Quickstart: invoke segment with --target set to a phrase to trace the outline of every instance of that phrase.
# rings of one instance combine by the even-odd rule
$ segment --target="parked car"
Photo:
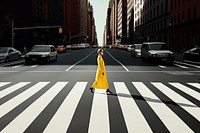
[[[142,44],[134,44],[131,50],[131,56],[134,57],[141,57],[141,50]]]
[[[25,56],[25,63],[28,64],[32,62],[38,62],[42,63],[45,62],[56,61],[58,56],[57,57],[57,52],[54,46],[52,45],[34,45],[30,52],[28,52]]]
[[[127,45],[127,51],[130,52],[131,52],[131,50],[133,47],[133,45]]]
[[[155,62],[168,62],[169,64],[173,64],[173,63],[175,59],[175,57],[172,51],[170,51],[166,43],[162,42],[146,42],[142,44],[141,53],[141,55],[142,61],[147,60],[152,63]]]
[[[198,61],[200,61],[200,49],[198,46],[197,48],[193,48],[189,50],[184,52],[183,54],[183,58],[187,60]]]
[[[7,62],[13,60],[17,60],[21,59],[21,52],[12,47],[0,47],[0,62]]]
[[[60,45],[56,47],[56,51],[59,53],[65,53],[66,51],[66,47],[64,45]]]

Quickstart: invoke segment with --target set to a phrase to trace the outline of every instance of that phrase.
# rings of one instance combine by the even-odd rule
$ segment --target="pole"
[[[12,17],[11,21],[11,25],[12,35],[11,34],[12,38],[11,36],[12,47],[14,47],[14,34],[15,36],[14,31],[14,19]]]

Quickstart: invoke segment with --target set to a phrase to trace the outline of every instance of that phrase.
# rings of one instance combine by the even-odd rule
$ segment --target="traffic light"
[[[58,31],[60,33],[62,33],[62,28],[60,27]]]

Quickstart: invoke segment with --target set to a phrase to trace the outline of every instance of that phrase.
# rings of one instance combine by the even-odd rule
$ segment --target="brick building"
[[[171,18],[170,27],[170,44],[172,48],[176,51],[183,51],[192,48],[196,46],[200,46],[200,4],[199,0],[171,0],[170,6],[170,20]]]

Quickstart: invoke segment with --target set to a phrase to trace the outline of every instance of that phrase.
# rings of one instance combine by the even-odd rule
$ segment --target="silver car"
[[[21,52],[12,47],[0,47],[0,62],[7,62],[13,60],[17,60],[21,59]]]
[[[25,56],[25,63],[27,64],[36,62],[41,63],[45,62],[56,61],[58,56],[57,53],[57,52],[54,46],[52,45],[34,45],[30,52],[28,52]]]
[[[141,57],[141,50],[142,44],[134,44],[132,49],[131,50],[131,56],[134,57]]]
[[[174,53],[171,51],[169,49],[166,43],[162,42],[146,42],[142,44],[141,53],[141,55],[142,61],[149,60],[147,61],[151,63],[156,62],[167,62],[172,65],[175,59]]]

